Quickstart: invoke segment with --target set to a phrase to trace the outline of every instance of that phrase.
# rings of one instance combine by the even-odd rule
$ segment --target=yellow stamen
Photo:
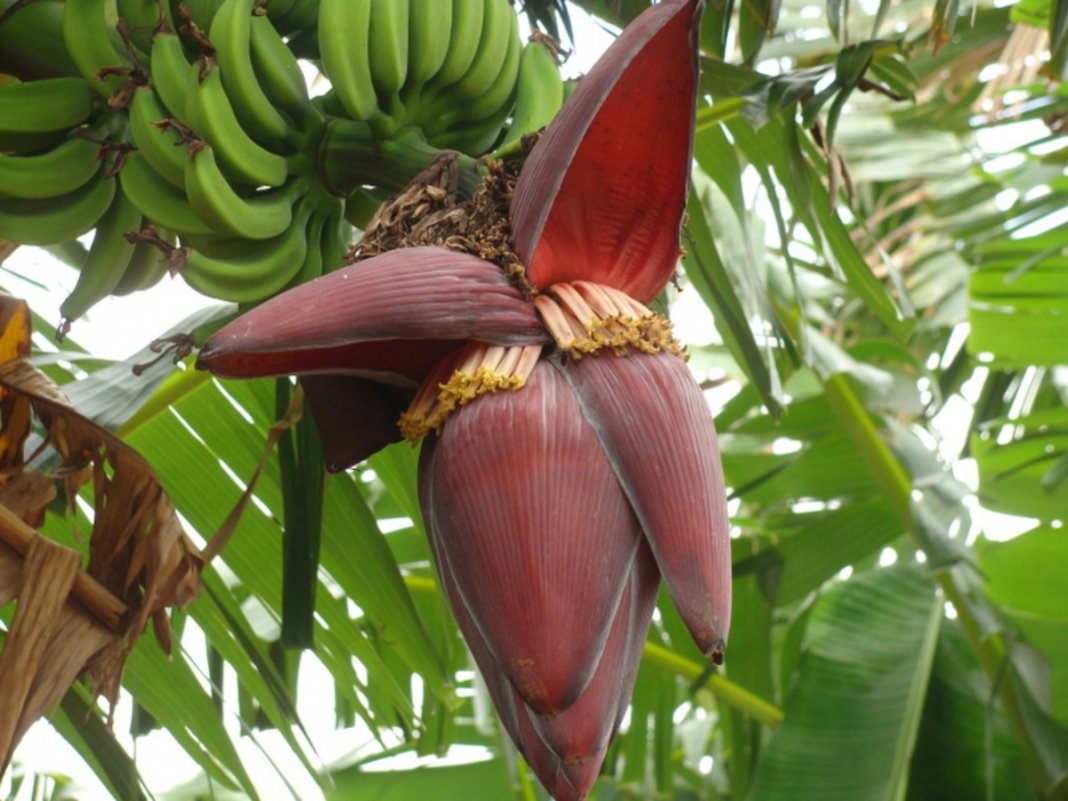
[[[580,322],[588,328],[598,315],[589,305],[572,285],[564,283],[553,285],[552,291],[563,307]]]
[[[438,432],[450,414],[456,409],[487,393],[503,390],[517,390],[524,386],[536,363],[542,349],[541,345],[505,347],[471,343],[444,360],[428,376],[408,409],[400,417],[398,425],[404,438],[414,445],[430,432]]]
[[[603,317],[617,316],[623,314],[623,310],[617,305],[607,287],[583,281],[573,283],[575,287],[595,310],[598,316]]]
[[[648,353],[668,352],[686,358],[681,344],[674,338],[670,322],[619,290],[589,282],[556,283],[534,300],[546,329],[560,347],[576,359],[609,347],[616,355],[624,356],[633,351]]]

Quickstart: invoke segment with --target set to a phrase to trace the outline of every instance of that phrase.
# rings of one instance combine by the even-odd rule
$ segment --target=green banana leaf
[[[870,571],[831,586],[817,601],[809,618],[793,685],[785,706],[786,722],[771,736],[758,764],[749,798],[755,801],[822,799],[850,799],[854,801],[903,798],[906,789],[908,765],[916,744],[931,667],[943,615],[941,598],[933,583],[914,566],[903,566]]]

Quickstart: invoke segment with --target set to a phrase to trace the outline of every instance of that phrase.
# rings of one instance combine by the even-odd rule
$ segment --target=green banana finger
[[[24,199],[39,199],[52,197],[74,191],[92,179],[100,169],[100,162],[97,158],[99,145],[73,132],[52,149],[36,155],[17,156],[13,155],[0,156],[0,194]]]
[[[176,137],[173,129],[158,127],[158,123],[168,118],[165,108],[151,87],[141,87],[135,93],[128,112],[130,131],[135,145],[154,171],[177,187],[183,188],[185,167],[188,162],[187,147]]]
[[[95,100],[95,95],[89,83],[84,78],[53,78],[20,83],[14,82],[0,84],[0,134],[34,134],[64,130],[79,125],[90,116]]]
[[[102,167],[96,178],[73,192],[46,199],[36,199],[0,198],[0,237],[22,244],[35,245],[49,245],[68,241],[76,238],[92,228],[108,208],[116,191],[116,180],[104,176]]]
[[[321,246],[322,234],[328,215],[320,212],[312,214],[306,227],[305,234],[307,246],[303,262],[299,269],[284,288],[288,289],[307,282],[319,277],[323,274],[323,254]]]
[[[74,288],[60,306],[60,312],[64,321],[70,322],[80,317],[94,305],[112,292],[123,276],[136,246],[124,237],[127,231],[139,231],[142,224],[142,212],[120,192],[116,192],[111,204],[98,223],[93,241]]]
[[[507,107],[506,115],[511,112],[515,98],[516,84],[523,47],[518,28],[518,18],[513,14],[509,14],[509,25],[506,51],[502,62],[497,65],[496,76],[491,84],[478,96],[468,102],[454,105],[453,109],[441,116],[440,122],[443,127],[448,127],[460,121],[476,121],[499,118],[501,110]]]
[[[344,109],[353,120],[361,121],[370,119],[378,109],[374,83],[372,77],[370,57],[370,26],[372,6],[371,0],[321,0],[319,12],[318,40],[324,71]]]
[[[302,34],[315,34],[320,16],[320,0],[282,0],[277,9],[275,8],[276,2],[272,0],[267,9],[268,15],[276,28],[283,36],[298,38]]]
[[[267,16],[254,16],[251,20],[251,59],[257,78],[270,101],[290,114],[299,124],[305,118],[314,116],[304,76],[295,56]]]
[[[120,51],[121,42],[113,41],[113,37],[117,38],[114,27],[107,22],[107,0],[66,0],[63,24],[64,41],[68,51],[84,78],[88,80],[95,90],[104,96],[109,97],[124,84],[128,82],[128,76],[117,74],[102,78],[97,75],[104,68],[130,68],[129,56]]]
[[[289,129],[289,121],[279,113],[265,93],[253,68],[250,50],[254,0],[223,0],[216,13],[211,26],[210,39],[215,49],[216,65],[221,73],[222,82],[237,118],[245,131],[258,143],[268,148],[275,148],[283,144]]]
[[[179,37],[172,33],[160,33],[154,38],[150,58],[151,82],[168,112],[170,116],[178,118],[184,117],[189,96],[192,92],[195,81]]]
[[[453,5],[451,0],[410,0],[408,66],[405,95],[416,91],[431,80],[442,68],[449,53],[450,38],[453,21]]]
[[[235,190],[219,167],[213,148],[204,148],[195,154],[186,172],[186,194],[193,209],[219,233],[255,240],[267,239],[278,235],[291,224],[295,196],[306,188],[305,182],[299,178],[291,181],[278,191],[256,193],[250,197],[243,197]]]
[[[353,226],[362,230],[366,228],[368,224],[383,203],[382,199],[371,194],[367,189],[358,188],[345,199],[344,212],[344,219]]]
[[[293,9],[296,4],[295,0],[272,0],[266,5],[264,17],[270,18],[273,27],[278,20],[285,18],[288,13]]]
[[[151,52],[153,36],[166,26],[173,28],[172,22],[168,17],[169,8],[158,0],[116,0],[116,7],[118,18],[123,20],[130,40],[141,52],[147,54]]]
[[[110,294],[117,296],[125,296],[138,291],[146,290],[158,284],[169,271],[168,261],[157,245],[147,241],[138,241],[123,274]],[[154,231],[161,240],[173,247],[178,238],[171,232],[161,228],[155,228]]]
[[[388,109],[404,84],[407,75],[409,43],[409,0],[378,0],[371,3],[371,14],[369,32],[369,52],[372,80],[379,99],[379,105]]]
[[[338,270],[345,266],[347,258],[352,227],[342,216],[342,208],[340,204],[325,220],[320,242],[322,254],[322,270],[324,274]]]
[[[31,3],[0,3],[4,6],[3,19],[0,25],[0,73],[17,76],[22,80],[38,80],[57,77],[75,77],[81,74],[65,48],[54,45],[62,39],[64,8],[65,4],[59,0],[38,0]]]
[[[549,44],[538,39],[533,39],[524,48],[520,63],[517,81],[516,100],[512,120],[502,147],[519,141],[522,137],[542,129],[550,123],[562,106],[564,98],[564,87],[554,51]]]
[[[222,81],[219,69],[212,69],[193,89],[187,100],[186,117],[193,130],[211,146],[217,154],[219,165],[231,180],[254,186],[281,186],[286,180],[287,166],[284,158],[263,148],[246,133],[239,122]],[[198,72],[198,67],[193,65],[191,74]]]
[[[452,12],[448,51],[444,62],[432,82],[434,86],[441,87],[448,86],[459,80],[469,69],[476,55],[477,49],[473,44],[481,40],[485,7],[483,0],[452,0]]]
[[[429,138],[429,143],[437,148],[455,150],[476,157],[489,152],[496,144],[501,137],[502,129],[510,112],[511,104],[507,104],[498,109],[493,117],[482,120],[462,122],[441,133]]]
[[[478,98],[488,90],[496,78],[507,53],[510,39],[510,27],[516,23],[515,14],[507,0],[485,0],[483,24],[477,51],[467,72],[449,88],[448,94],[456,100],[463,101]]]
[[[169,183],[162,181],[139,150],[128,154],[119,175],[119,180],[123,191],[151,223],[173,230],[184,235],[212,236],[220,233],[199,217],[190,204],[182,190]]]
[[[219,0],[170,0],[171,16],[176,25],[180,29],[187,23],[194,23],[204,34],[209,31],[219,5]]]
[[[286,286],[303,265],[308,246],[306,226],[310,211],[309,203],[300,203],[294,216],[293,225],[273,238],[249,244],[231,258],[213,258],[196,251],[189,253],[179,273],[190,286],[203,294],[222,300],[242,303],[259,301],[276,293]]]

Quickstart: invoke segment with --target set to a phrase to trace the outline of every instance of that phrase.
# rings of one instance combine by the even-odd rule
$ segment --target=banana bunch
[[[96,96],[90,84],[82,78],[58,77],[25,82],[11,81],[0,84],[0,237],[23,244],[50,245],[71,240],[92,229],[111,204],[115,191],[115,182],[110,173],[109,161],[100,158],[101,148],[95,138],[107,136],[103,128],[88,129],[80,127],[88,120],[96,105]]]
[[[225,300],[254,303],[290,285],[341,266],[352,230],[349,221],[368,216],[350,200],[359,187],[397,188],[426,165],[441,148],[477,155],[547,124],[559,107],[563,92],[552,48],[537,39],[524,47],[510,0],[271,0],[163,0],[39,0],[37,12],[66,47],[56,75],[0,82],[0,236],[28,244],[60,244],[97,228],[74,290],[62,310],[72,320],[106,295],[129,293],[157,282],[169,269],[203,292]],[[334,88],[325,98],[311,101],[297,54],[319,59]],[[119,25],[108,22],[116,9]]]
[[[517,17],[508,0],[319,0],[318,49],[323,69],[334,88],[323,104],[325,113],[367,123],[379,139],[389,138],[408,126],[419,127],[432,147],[458,150],[476,156],[494,147],[517,104],[521,72],[546,78],[545,58],[528,58],[519,33]],[[562,103],[562,94],[551,87],[561,85],[554,61],[547,90],[532,92],[537,82],[528,80],[525,117],[535,117],[540,126],[546,124]]]
[[[135,89],[128,110],[130,134],[137,150],[129,154],[119,175],[122,191],[149,224],[177,234],[177,243],[156,241],[170,268],[197,290],[223,300],[254,303],[288,286],[341,266],[348,231],[341,227],[342,201],[322,188],[314,178],[314,159],[309,152],[320,137],[321,117],[311,104],[300,65],[269,17],[259,13],[255,0],[224,0],[178,10],[187,21],[207,30],[206,39],[159,30],[151,42],[147,85]],[[211,52],[189,59],[209,42]]]
[[[0,236],[22,244],[45,246],[67,243],[95,228],[92,244],[80,260],[80,272],[74,289],[60,307],[64,319],[73,320],[108,294],[122,294],[149,287],[160,280],[167,269],[156,248],[127,241],[126,233],[140,231],[144,222],[142,213],[119,188],[113,173],[120,168],[125,148],[119,138],[125,124],[122,115],[106,108],[102,111],[92,84],[83,78],[52,78],[22,83],[11,82],[0,85],[0,220]]]

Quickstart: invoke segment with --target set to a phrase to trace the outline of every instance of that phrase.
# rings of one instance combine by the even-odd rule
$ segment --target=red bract
[[[699,647],[717,662],[722,656],[730,616],[730,553],[723,481],[711,414],[665,322],[642,304],[660,292],[675,269],[691,153],[700,0],[667,0],[647,10],[624,32],[582,83],[530,154],[518,179],[509,211],[514,247],[537,294],[532,301],[511,285],[501,268],[470,255],[429,247],[393,250],[296,288],[258,307],[219,332],[202,350],[201,365],[222,376],[302,374],[331,469],[343,469],[402,436],[422,444],[419,497],[442,585],[508,732],[544,784],[560,800],[585,798],[627,706],[661,577]]]

